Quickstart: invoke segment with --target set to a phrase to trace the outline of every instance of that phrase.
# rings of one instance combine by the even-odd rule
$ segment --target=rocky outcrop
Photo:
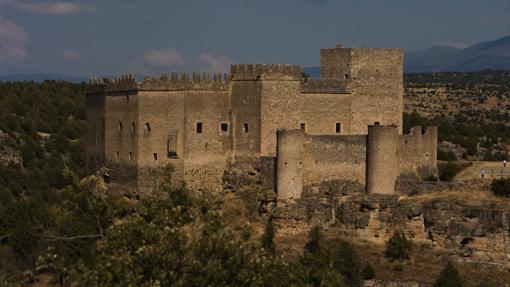
[[[383,244],[397,231],[402,232],[415,243],[422,243],[443,250],[457,261],[478,263],[504,269],[510,268],[510,200],[493,197],[488,191],[452,191],[435,192],[413,196],[369,196],[354,182],[326,182],[308,189],[302,199],[293,202],[279,203],[273,213],[282,234],[298,233],[318,224],[343,233],[348,231],[360,241]],[[447,185],[447,190],[457,190]]]

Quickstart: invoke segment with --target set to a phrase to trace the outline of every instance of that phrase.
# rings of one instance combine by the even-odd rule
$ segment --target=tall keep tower
[[[320,58],[320,69],[321,79],[340,79],[348,82],[356,97],[352,104],[353,115],[352,122],[352,131],[356,134],[367,134],[367,126],[375,124],[386,125],[396,125],[399,133],[402,134],[403,92],[403,54],[401,49],[361,48],[345,48],[338,44],[336,48],[321,49]]]

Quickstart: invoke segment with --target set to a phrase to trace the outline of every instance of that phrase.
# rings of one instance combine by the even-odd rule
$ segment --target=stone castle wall
[[[399,161],[399,169],[402,176],[417,176],[425,179],[428,177],[438,177],[437,170],[437,127],[428,127],[424,132],[421,127],[413,127],[410,131],[409,135],[401,135],[398,142]]]
[[[298,199],[303,196],[303,191],[322,182],[346,181],[354,182],[366,188],[367,193],[379,195],[391,195],[396,193],[396,182],[399,175],[411,174],[415,176],[437,176],[435,156],[437,136],[437,128],[429,127],[426,133],[422,135],[420,127],[414,127],[410,135],[399,135],[397,127],[389,126],[374,125],[368,127],[368,135],[310,135],[301,130],[279,130],[277,146],[277,188],[278,198],[283,200]]]
[[[104,164],[138,182],[140,190],[149,188],[154,180],[154,171],[171,163],[174,167],[174,183],[185,181],[193,190],[222,190],[222,176],[229,173],[226,168],[233,165],[227,162],[239,158],[275,158],[279,151],[277,145],[277,131],[301,129],[306,135],[303,144],[303,184],[307,186],[322,180],[349,179],[365,184],[364,168],[365,156],[363,142],[369,124],[396,125],[397,133],[401,133],[403,95],[402,50],[337,48],[321,50],[321,79],[303,78],[300,67],[295,65],[265,64],[231,65],[231,74],[181,74],[173,73],[159,77],[147,77],[140,83],[128,74],[117,79],[92,80],[88,95],[88,135],[87,150],[92,171]],[[403,171],[426,170],[435,163],[428,158],[435,155],[433,134],[422,136],[421,142],[411,136],[398,142],[402,152],[400,165]],[[421,143],[425,146],[413,151],[412,146]],[[104,121],[104,129],[97,128]]]

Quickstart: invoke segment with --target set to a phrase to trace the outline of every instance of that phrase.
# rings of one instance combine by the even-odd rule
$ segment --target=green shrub
[[[460,277],[460,276],[454,265],[450,262],[448,262],[434,283],[433,287],[462,287],[462,283]]]
[[[412,246],[412,242],[405,237],[405,235],[399,232],[395,232],[394,234],[386,244],[386,248],[385,253],[386,256],[392,259],[396,259],[401,260],[409,258],[409,253]]]
[[[457,158],[455,154],[451,151],[443,151],[439,149],[438,148],[437,155],[437,159],[443,161],[457,161]]]
[[[359,287],[363,286],[364,279],[362,275],[362,265],[359,256],[355,250],[350,243],[346,241],[341,241],[335,257],[334,255],[333,266],[341,273],[346,283],[353,287]]]
[[[510,197],[510,178],[502,178],[500,179],[494,179],[491,184],[491,191],[492,191],[494,195],[502,197]]]
[[[441,181],[451,181],[462,169],[462,167],[456,164],[449,162],[445,165],[442,165],[438,166],[439,172],[439,177]]]
[[[366,280],[374,279],[375,277],[375,270],[373,266],[368,262],[366,262],[363,268],[362,273],[363,278]]]
[[[274,241],[275,233],[275,229],[272,221],[272,217],[270,217],[266,226],[265,232],[262,237],[261,242],[262,245],[265,250],[269,253],[273,255],[274,255],[276,250]]]
[[[309,235],[309,239],[304,248],[304,251],[313,255],[318,255],[322,252],[324,237],[320,226],[315,226],[310,230]]]

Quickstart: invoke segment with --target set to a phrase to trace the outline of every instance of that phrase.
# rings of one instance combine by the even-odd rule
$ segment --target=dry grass
[[[390,260],[384,256],[385,246],[371,243],[352,242],[353,237],[348,234],[342,234],[342,231],[332,229],[325,232],[326,236],[327,244],[333,248],[342,240],[346,240],[351,242],[358,253],[363,262],[368,262],[375,268],[376,280],[410,282],[416,282],[432,284],[438,276],[449,259],[447,252],[435,249],[430,246],[421,244],[413,244],[409,260],[398,261]],[[474,263],[458,262],[453,262],[461,275],[464,285],[468,287],[473,287],[477,286],[482,278],[490,278],[496,286],[509,286],[510,278],[510,274],[509,270],[500,270]],[[278,237],[276,241],[279,252],[292,256],[300,254],[307,240],[307,236],[306,231],[298,234]]]

